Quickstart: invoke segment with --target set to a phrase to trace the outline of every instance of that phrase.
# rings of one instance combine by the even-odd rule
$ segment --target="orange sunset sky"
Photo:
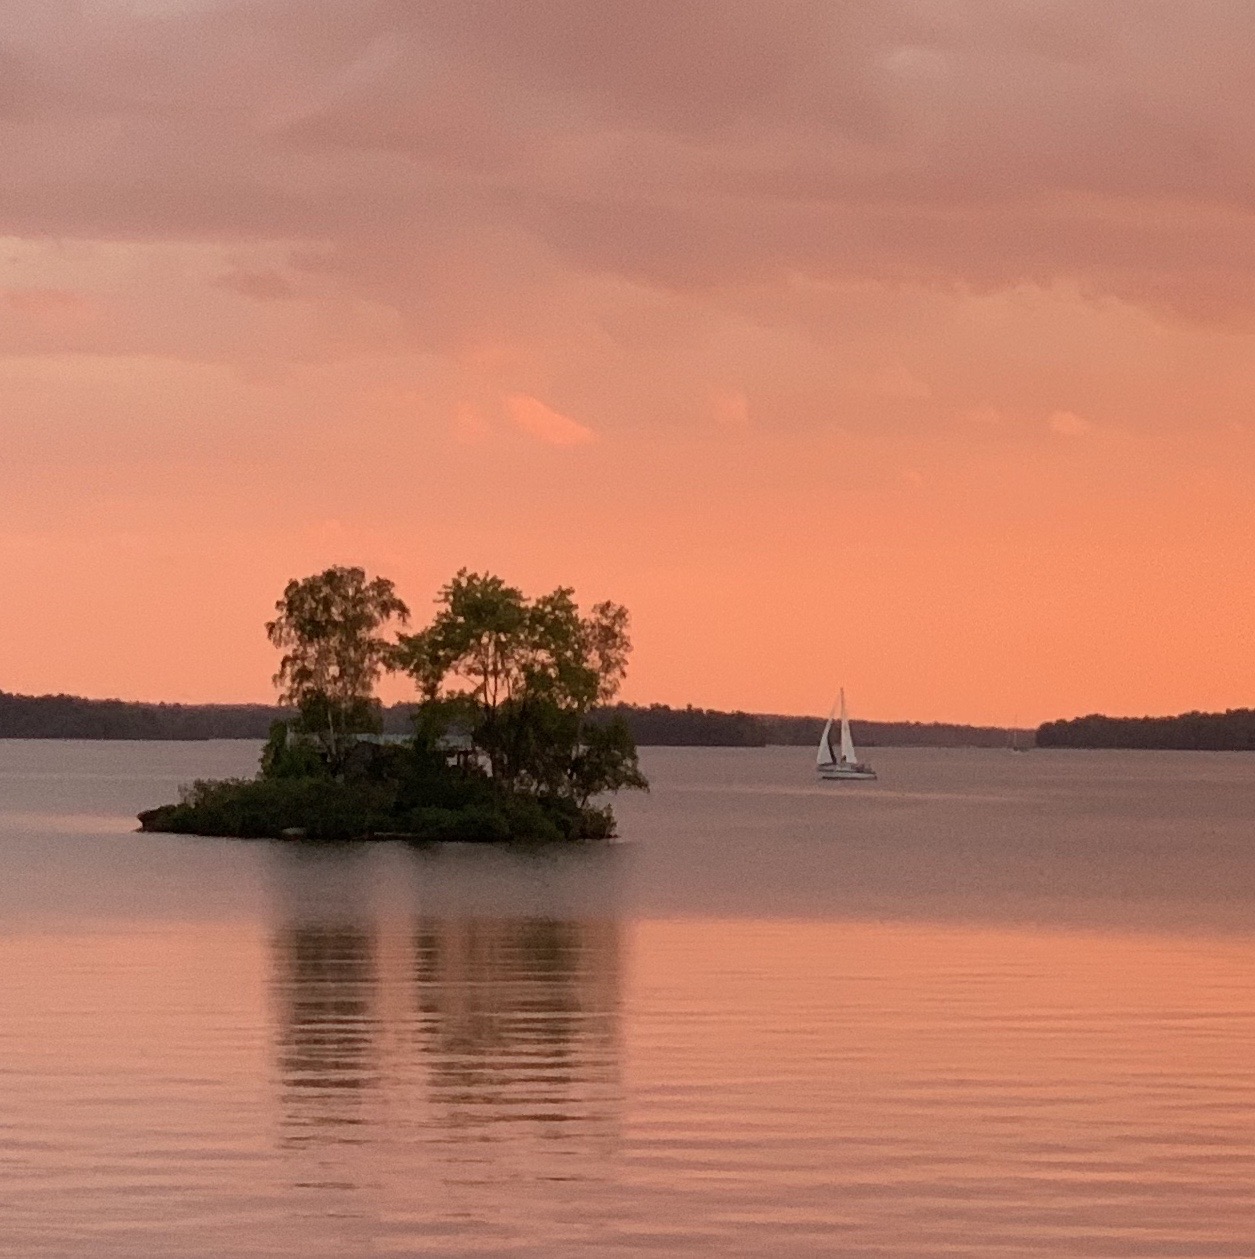
[[[636,651],[624,698],[784,712],[824,711],[843,682],[859,716],[1025,724],[1081,712],[1163,712],[1255,704],[1255,4],[1231,0],[0,0],[0,689],[175,700],[268,700],[275,659],[261,628],[286,578],[342,562],[390,575],[421,620],[439,584],[461,565],[494,570],[532,592],[567,582],[584,601],[613,597],[631,607]]]

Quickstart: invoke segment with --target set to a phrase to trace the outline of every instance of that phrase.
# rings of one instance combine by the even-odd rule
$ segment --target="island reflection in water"
[[[624,927],[620,918],[553,916],[555,884],[586,879],[588,860],[546,853],[524,860],[473,851],[419,856],[416,873],[439,865],[443,912],[401,910],[398,885],[372,883],[370,855],[352,846],[271,850],[278,920],[269,948],[283,1145],[292,1159],[294,1189],[312,1191],[319,1211],[341,1220],[368,1219],[372,1244],[388,1218],[432,1211],[460,1186],[497,1184],[517,1195],[521,1184],[587,1183],[617,1150],[622,1102],[620,1033]],[[458,913],[446,902],[482,894],[485,876],[507,889],[514,878],[534,885],[542,901],[526,916],[507,916],[483,904]],[[614,865],[602,854],[591,857],[605,875]],[[613,895],[613,873],[597,899]]]

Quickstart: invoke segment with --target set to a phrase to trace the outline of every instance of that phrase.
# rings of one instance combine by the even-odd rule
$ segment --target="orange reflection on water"
[[[708,1182],[709,1242],[731,1228],[768,1246],[789,1235],[800,1253],[818,1252],[838,1228],[856,1253],[981,1253],[1109,1254],[1111,1245],[1222,1247],[1255,1233],[1255,1005],[1248,986],[1255,967],[1253,940],[880,923],[695,920],[641,923],[634,932],[627,1059],[635,1189],[674,1200],[676,1176],[696,1171]]]
[[[174,924],[0,938],[5,1006],[0,1032],[0,1160],[14,1200],[10,1230],[23,1255],[134,1253],[331,1256],[376,1251],[699,1254],[1088,1255],[1131,1253],[1239,1254],[1255,1231],[1254,941],[1250,938],[872,922],[681,920],[382,914],[352,900],[329,913],[288,914],[265,934],[246,926]]]

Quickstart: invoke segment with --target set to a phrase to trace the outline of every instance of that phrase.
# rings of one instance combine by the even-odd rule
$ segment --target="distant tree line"
[[[675,708],[662,705],[640,706],[620,704],[606,712],[623,718],[640,746],[811,746],[817,743],[826,719],[815,716],[792,716],[721,711],[691,707]],[[1007,747],[1013,733],[1002,727],[980,727],[941,723],[855,721],[851,722],[853,738],[861,746],[968,746]],[[1029,741],[1029,732],[1020,731],[1020,745]]]
[[[860,747],[910,746],[915,747],[979,747],[1002,748],[1009,747],[1013,739],[1022,747],[1031,744],[1031,732],[1006,728],[931,722],[881,722],[851,719],[851,735]],[[817,743],[824,723],[824,718],[765,715],[755,719],[762,723],[766,744],[788,746],[813,745]]]
[[[597,720],[622,719],[632,733],[638,746],[712,746],[761,747],[767,744],[767,729],[759,716],[742,712],[724,712],[691,707],[679,709],[662,705],[640,706],[621,703],[601,710],[596,716]]]
[[[1171,717],[1115,718],[1098,714],[1046,723],[1039,727],[1036,736],[1038,746],[1076,748],[1255,751],[1255,709],[1235,709],[1220,713],[1191,712]]]
[[[264,705],[194,705],[96,700],[67,695],[29,696],[0,692],[0,738],[45,739],[179,740],[229,739],[265,739],[272,723],[285,714],[281,708]]]
[[[53,739],[185,740],[234,739],[265,740],[274,721],[292,717],[292,709],[265,705],[199,705],[93,700],[67,695],[27,696],[0,692],[0,738]],[[596,710],[593,720],[622,717],[638,746],[704,746],[759,747],[770,745],[804,746],[816,743],[823,725],[823,718],[756,714],[689,707],[617,704]],[[1010,736],[1005,728],[929,723],[853,721],[854,739],[862,746],[1007,746]],[[399,703],[380,709],[383,732],[409,735],[413,729],[414,703]],[[1021,746],[1030,741],[1026,732],[1019,732]],[[1109,746],[1104,744],[1074,744],[1078,746]]]

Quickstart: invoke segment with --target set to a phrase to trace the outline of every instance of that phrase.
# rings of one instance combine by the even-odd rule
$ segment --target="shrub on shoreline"
[[[297,836],[325,840],[403,838],[423,842],[563,842],[608,839],[615,833],[612,811],[567,800],[511,796],[493,790],[488,782],[469,780],[463,792],[439,792],[437,802],[414,803],[414,792],[396,781],[345,781],[322,777],[199,780],[181,791],[179,802],[140,813],[140,830],[214,837],[273,839]]]

